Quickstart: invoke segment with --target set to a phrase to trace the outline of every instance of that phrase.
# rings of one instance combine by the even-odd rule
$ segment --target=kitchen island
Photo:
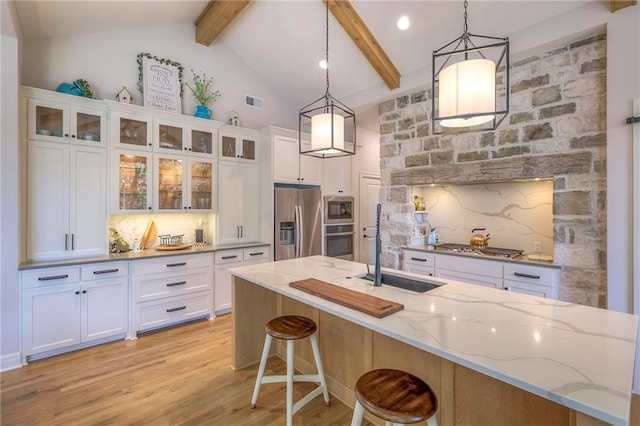
[[[422,294],[386,286],[374,287],[370,282],[353,276],[367,272],[364,264],[319,256],[234,268],[233,311],[232,368],[241,369],[258,362],[264,339],[264,324],[273,317],[284,314],[303,314],[318,322],[320,347],[329,388],[333,395],[350,405],[354,402],[353,389],[358,376],[373,368],[392,367],[406,370],[428,381],[439,397],[438,424],[559,424],[563,425],[628,424],[638,323],[638,318],[632,315],[448,281],[442,286]],[[379,319],[290,287],[289,282],[313,278],[356,291],[403,304],[404,310]],[[296,345],[296,368],[302,371],[313,370],[311,351],[304,345]],[[282,356],[283,346],[275,350]]]

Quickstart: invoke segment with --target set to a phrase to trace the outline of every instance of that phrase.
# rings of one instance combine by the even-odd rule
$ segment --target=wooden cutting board
[[[179,245],[170,245],[172,246],[166,245],[160,245],[155,247],[155,250],[163,251],[167,251],[180,250],[188,248],[192,246],[192,244],[181,244]]]
[[[398,303],[348,289],[313,278],[292,282],[288,285],[292,287],[322,298],[376,317],[381,318],[389,315],[404,309],[404,305]]]

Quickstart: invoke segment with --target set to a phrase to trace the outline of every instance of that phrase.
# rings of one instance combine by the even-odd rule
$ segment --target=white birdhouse
[[[129,104],[132,100],[132,96],[130,92],[128,91],[126,87],[123,87],[121,91],[116,95],[116,100],[120,102]]]

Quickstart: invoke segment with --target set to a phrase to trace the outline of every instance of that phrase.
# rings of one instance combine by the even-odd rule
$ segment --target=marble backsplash
[[[210,245],[214,240],[214,232],[215,216],[211,214],[161,214],[159,215],[111,215],[109,219],[109,227],[114,229],[128,242],[130,247],[133,247],[133,243],[136,238],[140,240],[144,233],[149,222],[153,220],[158,228],[158,235],[170,234],[173,235],[183,235],[183,241],[186,243],[195,243],[195,231],[198,227],[199,221],[202,220],[202,226],[205,231],[206,240]],[[157,238],[151,247],[154,247],[160,243]]]
[[[490,234],[489,247],[521,249],[528,253],[534,253],[534,242],[541,242],[541,254],[554,255],[553,230],[553,180],[548,180],[487,184],[479,184],[448,186],[417,186],[413,188],[413,193],[424,199],[424,204],[428,215],[422,220],[425,215],[416,214],[414,220],[417,235],[434,227],[440,243],[452,243],[469,244],[472,228],[486,228],[483,234]]]

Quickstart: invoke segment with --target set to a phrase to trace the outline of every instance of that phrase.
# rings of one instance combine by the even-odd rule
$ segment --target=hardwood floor
[[[171,328],[139,335],[135,341],[118,341],[33,362],[27,366],[1,374],[0,424],[4,426],[23,425],[285,425],[285,383],[262,385],[256,409],[250,409],[250,401],[258,366],[235,372],[230,368],[231,330],[231,316],[226,314],[213,321],[202,320]],[[350,423],[352,409],[334,398],[328,408],[319,396],[293,416],[295,425],[346,425]],[[285,364],[275,357],[270,359],[266,374],[285,374]],[[306,383],[295,384],[294,401],[299,398],[315,386]]]

